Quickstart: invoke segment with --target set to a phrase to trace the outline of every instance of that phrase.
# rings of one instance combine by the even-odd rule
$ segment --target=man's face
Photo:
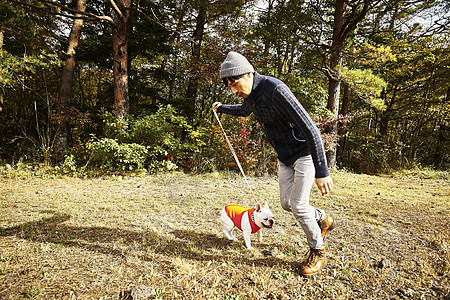
[[[246,98],[248,97],[252,90],[253,82],[253,73],[250,72],[245,74],[240,78],[232,82],[231,83],[228,79],[228,85],[231,89],[233,94],[234,94],[245,99]]]

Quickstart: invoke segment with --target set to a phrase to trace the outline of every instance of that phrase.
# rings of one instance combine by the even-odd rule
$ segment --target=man
[[[223,105],[219,102],[213,103],[213,108],[219,113],[224,113],[239,116],[247,116],[253,113],[257,120],[262,126],[268,140],[278,154],[278,169],[281,204],[282,208],[293,213],[305,232],[310,249],[308,257],[301,267],[300,272],[303,276],[312,276],[320,272],[326,262],[326,258],[324,240],[328,230],[332,229],[334,220],[322,210],[314,207],[309,204],[310,193],[314,180],[322,195],[328,194],[334,185],[328,170],[324,149],[319,130],[303,107],[285,84],[276,78],[261,75],[254,71],[253,67],[244,56],[235,52],[229,52],[220,69],[220,77],[234,94],[244,99],[241,105]]]

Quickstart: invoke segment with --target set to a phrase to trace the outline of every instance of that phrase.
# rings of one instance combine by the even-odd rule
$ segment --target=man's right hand
[[[323,196],[329,193],[333,187],[333,181],[331,177],[329,176],[322,178],[317,178],[316,177],[315,182],[320,191],[322,195]]]
[[[220,102],[215,102],[214,104],[213,102],[212,109],[215,111],[217,111],[217,108],[223,104]]]

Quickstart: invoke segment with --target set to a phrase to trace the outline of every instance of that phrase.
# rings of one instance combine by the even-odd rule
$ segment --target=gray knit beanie
[[[221,79],[245,74],[249,72],[254,72],[254,68],[245,57],[240,54],[232,51],[228,53],[228,54],[224,62],[222,63],[219,75]]]

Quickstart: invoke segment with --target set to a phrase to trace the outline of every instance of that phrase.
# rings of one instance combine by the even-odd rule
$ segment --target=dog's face
[[[255,222],[259,227],[272,228],[274,224],[274,216],[273,214],[266,203],[264,207],[262,207],[258,204],[256,207],[255,212],[256,212],[255,217]]]

